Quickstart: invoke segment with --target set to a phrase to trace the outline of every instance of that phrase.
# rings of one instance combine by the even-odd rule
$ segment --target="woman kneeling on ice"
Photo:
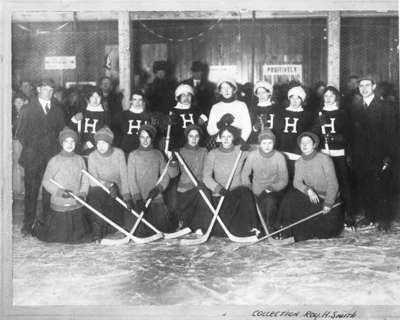
[[[178,150],[183,160],[199,184],[197,189],[182,164],[181,165],[172,167],[175,171],[171,170],[171,175],[174,176],[180,174],[177,189],[177,193],[176,210],[179,215],[179,220],[182,221],[182,228],[189,227],[193,232],[199,229],[203,232],[206,230],[212,218],[212,213],[203,199],[200,194],[198,188],[201,188],[209,197],[209,190],[202,184],[204,163],[207,153],[207,149],[199,146],[199,142],[203,133],[201,128],[197,125],[191,125],[185,129],[184,133],[186,137],[187,142],[185,146]]]
[[[246,158],[247,152],[243,153],[238,164],[233,176],[232,182],[230,186],[226,186],[230,175],[241,148],[240,146],[233,143],[240,137],[239,130],[230,123],[224,123],[220,121],[218,124],[219,130],[218,134],[222,144],[217,148],[210,151],[206,158],[203,174],[203,180],[207,188],[212,191],[212,202],[215,208],[221,196],[225,196],[219,215],[231,233],[236,236],[247,236],[252,235],[260,230],[259,225],[259,221],[252,193],[249,188],[242,186],[241,175],[241,169]],[[217,222],[212,233],[217,236],[226,236],[223,230]]]
[[[76,132],[66,127],[59,133],[59,140],[63,150],[49,161],[47,165],[42,184],[45,189],[50,193],[50,205],[46,213],[44,211],[44,221],[38,225],[35,231],[38,238],[43,241],[50,242],[73,243],[79,243],[91,240],[89,236],[89,227],[86,220],[86,212],[84,207],[73,198],[70,194],[71,191],[78,197],[85,198],[87,194],[89,186],[88,180],[81,172],[82,169],[86,169],[84,159],[79,155],[74,152],[78,136]],[[60,189],[49,180],[51,179],[61,184],[66,188],[66,190]]]
[[[139,148],[130,153],[128,159],[128,179],[129,189],[135,204],[135,209],[139,214],[144,210],[144,218],[162,232],[170,232],[176,229],[176,223],[173,223],[163,198],[162,192],[166,189],[170,180],[168,174],[164,176],[160,183],[156,184],[166,164],[165,159],[161,151],[154,148],[152,143],[156,135],[156,129],[151,125],[143,125],[138,131],[140,144]],[[149,236],[155,232],[142,223],[140,223],[134,235],[142,237]],[[149,198],[153,200],[146,210],[145,203]],[[131,229],[135,221],[134,220],[128,228]]]
[[[130,196],[127,178],[127,170],[124,152],[120,149],[112,146],[114,135],[109,127],[104,127],[97,131],[94,137],[96,145],[96,150],[89,155],[88,162],[88,169],[90,174],[104,185],[110,192],[110,196],[92,181],[88,196],[88,201],[93,207],[101,212],[108,218],[120,226],[124,223],[124,209],[114,199],[120,195],[130,205]],[[102,219],[95,215],[90,215],[90,221],[95,239],[103,239],[108,234],[117,231]],[[131,216],[127,212],[125,216]]]
[[[279,211],[280,220],[284,226],[288,225],[322,210],[323,214],[301,223],[287,230],[284,236],[294,236],[295,241],[300,241],[315,238],[329,238],[338,236],[343,231],[344,221],[344,216],[343,209],[339,206],[332,208],[338,197],[338,184],[332,159],[328,156],[316,150],[319,143],[318,136],[310,132],[304,132],[298,138],[298,143],[302,153],[302,157],[295,162],[295,174],[293,183],[295,190],[287,194],[282,201]]]
[[[275,136],[270,128],[265,128],[258,136],[259,146],[257,150],[250,152],[248,156],[242,171],[242,180],[244,185],[251,188],[256,197],[257,202],[262,215],[266,223],[269,233],[276,231],[280,227],[276,223],[278,208],[278,202],[281,197],[281,191],[288,185],[288,173],[286,164],[286,160],[282,153],[274,149],[275,141]],[[251,173],[253,176],[252,183],[250,180]]]

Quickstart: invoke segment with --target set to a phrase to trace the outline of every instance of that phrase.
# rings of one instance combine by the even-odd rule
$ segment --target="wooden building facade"
[[[349,75],[371,73],[377,76],[378,80],[392,82],[398,89],[399,75],[398,11],[383,12],[262,12],[254,11],[246,14],[238,12],[141,12],[126,12],[98,17],[94,14],[86,16],[78,12],[55,14],[47,21],[38,13],[17,13],[13,15],[12,28],[12,73],[14,86],[23,79],[33,80],[43,77],[52,77],[61,87],[70,82],[96,82],[102,75],[110,75],[120,81],[120,86],[127,94],[131,90],[133,74],[143,70],[151,76],[151,66],[154,60],[168,60],[174,67],[175,77],[179,80],[189,77],[191,61],[200,60],[212,66],[235,66],[238,81],[242,83],[260,80],[263,76],[262,65],[300,65],[302,69],[302,82],[310,87],[319,80],[336,85],[343,84]],[[49,69],[45,64],[45,57],[75,57],[75,68]]]

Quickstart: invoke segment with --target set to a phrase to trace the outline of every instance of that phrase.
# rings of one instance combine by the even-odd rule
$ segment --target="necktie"
[[[49,104],[46,104],[45,107],[45,112],[47,115],[50,110],[49,105]]]
[[[369,109],[368,108],[368,106],[366,102],[364,102],[363,105],[365,110]]]

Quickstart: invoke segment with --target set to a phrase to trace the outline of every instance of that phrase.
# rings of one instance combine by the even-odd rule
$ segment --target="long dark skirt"
[[[261,226],[256,209],[253,195],[250,189],[243,187],[237,187],[231,191],[226,195],[221,209],[219,215],[226,226],[231,233],[236,236],[248,236],[255,235],[255,229],[261,232]],[[226,237],[225,233],[218,222],[216,221],[212,234],[216,236]],[[213,197],[213,204],[215,208],[217,207],[220,197]]]
[[[49,242],[72,243],[78,243],[87,242],[92,239],[89,235],[89,226],[86,217],[86,211],[84,207],[66,212],[60,212],[50,209],[45,216],[45,220],[38,224],[35,229],[37,238],[43,241]]]
[[[325,214],[321,214],[297,225],[283,232],[284,237],[294,236],[296,242],[314,238],[330,238],[338,236],[342,232],[344,225],[344,214],[342,206],[338,206]],[[278,216],[278,221],[280,221],[282,226],[286,226],[291,224],[322,210],[323,206],[323,199],[317,204],[312,203],[307,195],[304,194],[297,190],[288,193],[283,199],[280,206]]]
[[[267,227],[269,234],[279,229],[279,225],[277,219],[278,210],[278,206],[280,195],[278,192],[274,192],[266,193],[264,190],[257,198],[257,202],[262,215]]]
[[[113,199],[103,190],[99,187],[91,187],[88,194],[87,198],[87,202],[93,207],[105,216],[120,226],[124,225],[123,224],[123,212],[124,208]],[[117,231],[116,229],[92,212],[88,212],[88,219],[94,238],[102,238],[109,234]]]
[[[176,209],[179,214],[179,220],[183,222],[182,228],[189,227],[192,231],[196,231],[197,229],[201,229],[204,233],[207,229],[211,221],[213,215],[209,208],[197,189],[198,188],[193,188],[185,192],[177,192],[177,205]],[[210,201],[210,197],[207,193],[206,195]]]
[[[171,216],[165,203],[161,201],[153,201],[145,212],[144,217],[149,223],[162,232],[168,233],[176,230],[177,224]],[[156,232],[150,228],[142,221],[141,221],[133,235],[140,237],[145,237],[153,235]],[[134,225],[137,219],[133,215],[129,224],[125,226],[128,232],[130,231]]]

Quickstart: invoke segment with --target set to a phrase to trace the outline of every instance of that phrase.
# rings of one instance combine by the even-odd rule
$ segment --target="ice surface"
[[[246,304],[327,304],[400,305],[400,224],[389,233],[382,233],[372,230],[357,233],[345,231],[341,238],[324,240],[312,240],[281,247],[271,246],[267,241],[250,246],[231,242],[227,239],[213,239],[200,246],[183,246],[176,240],[164,240],[142,245],[102,246],[96,243],[75,245],[53,244],[44,243],[32,237],[22,238],[18,227],[14,224],[13,235],[13,271],[14,305],[169,305],[190,304],[194,305],[231,304],[241,305]]]

